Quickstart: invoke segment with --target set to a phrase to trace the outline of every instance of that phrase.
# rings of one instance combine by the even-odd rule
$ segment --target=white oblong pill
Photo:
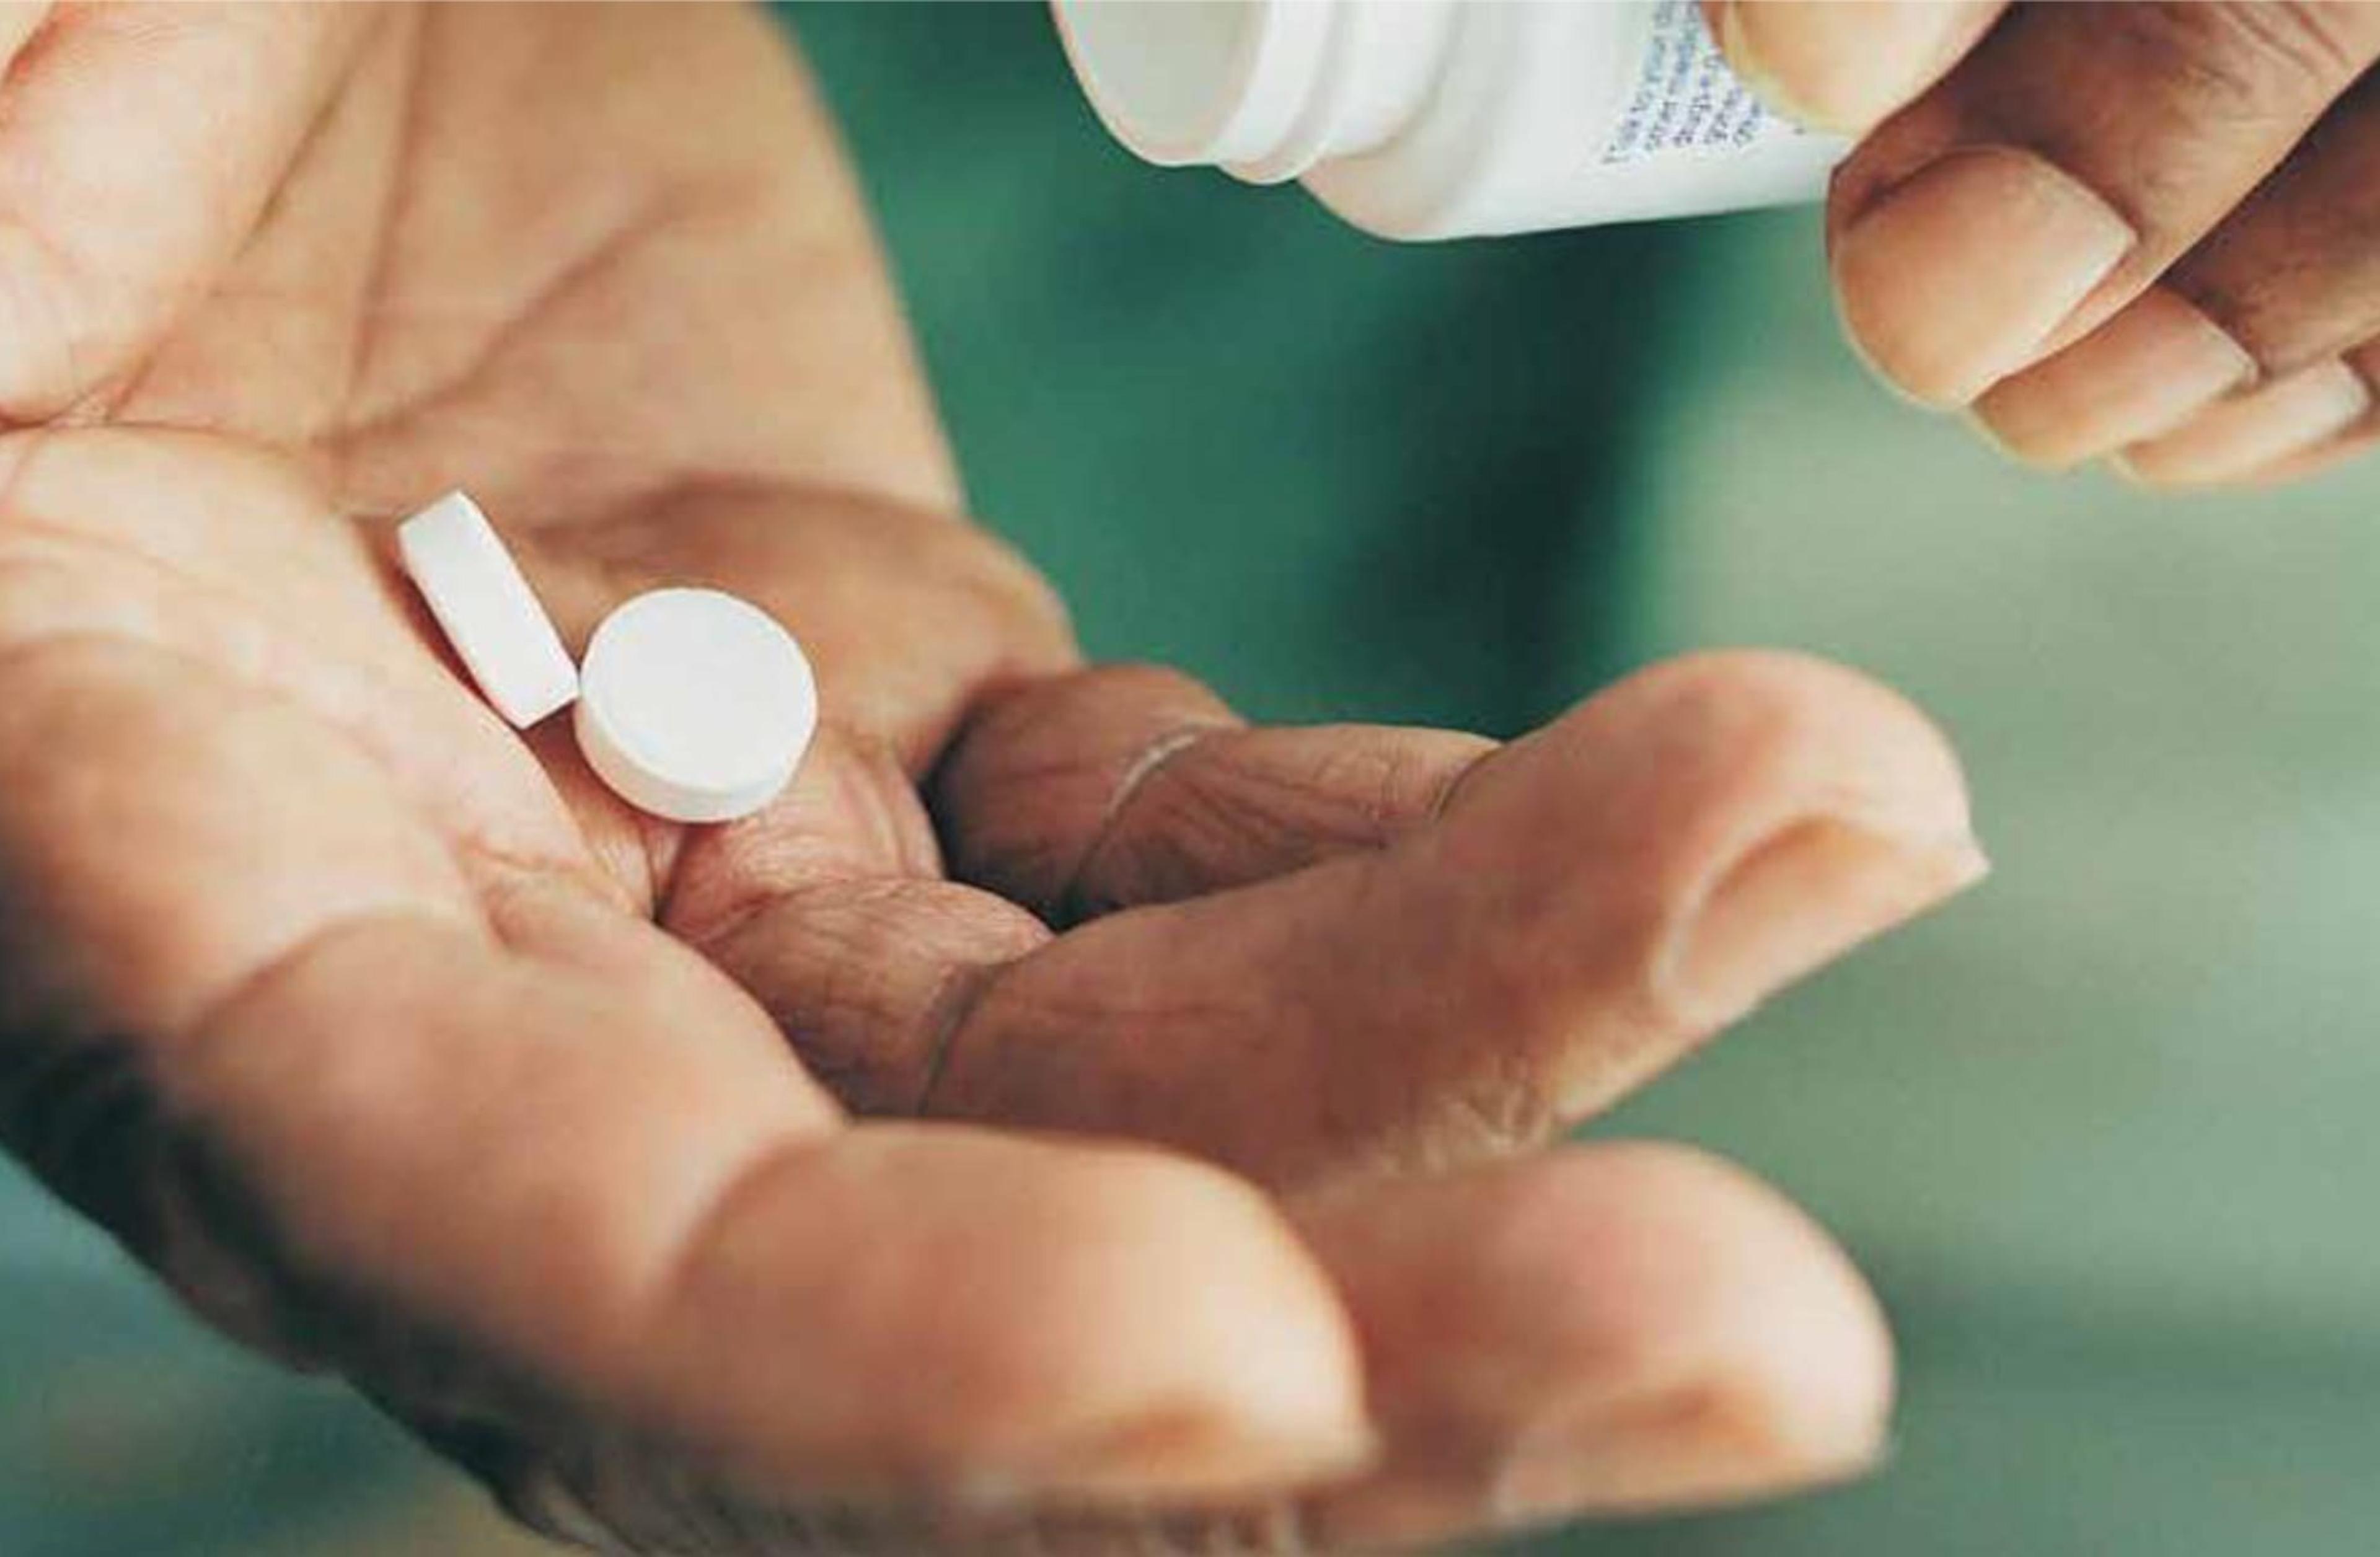
[[[455,491],[399,525],[396,538],[402,564],[483,697],[513,725],[526,729],[568,704],[578,695],[578,676],[556,630],[493,527],[468,496]]]
[[[733,821],[761,809],[791,782],[817,727],[818,697],[812,670],[796,639],[770,615],[736,596],[708,589],[669,588],[640,595],[621,605],[597,628],[584,657],[576,727],[579,747],[596,773],[631,805],[668,820],[694,823]]]

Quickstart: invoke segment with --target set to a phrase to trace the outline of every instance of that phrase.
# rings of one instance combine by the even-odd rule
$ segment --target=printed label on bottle
[[[1766,141],[1802,136],[1801,128],[1767,112],[1733,74],[1706,27],[1696,0],[1655,0],[1649,34],[1627,103],[1600,156],[1605,164],[1634,164],[1672,152],[1703,153],[1744,149]]]

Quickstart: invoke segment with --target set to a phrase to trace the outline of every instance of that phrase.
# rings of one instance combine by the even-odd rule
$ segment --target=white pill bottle
[[[1766,111],[1728,68],[1693,0],[1051,0],[1065,48],[1090,103],[1112,135],[1146,160],[1167,166],[1215,165],[1256,184],[1298,179],[1332,212],[1374,234],[1405,240],[1474,237],[1716,212],[1815,199],[1846,141],[1803,131]]]

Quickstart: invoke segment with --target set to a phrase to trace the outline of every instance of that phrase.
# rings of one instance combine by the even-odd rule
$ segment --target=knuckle
[[[2322,352],[2308,346],[2317,333],[2303,306],[2302,287],[2312,277],[2307,267],[2284,259],[2271,269],[2255,274],[2176,275],[2171,287],[2252,359],[2260,380],[2267,380],[2310,363]]]
[[[2361,6],[2319,3],[2262,3],[2252,0],[2212,4],[2183,0],[2101,7],[2106,21],[2117,29],[2119,44],[2152,79],[2174,83],[2207,113],[2226,120],[2255,121],[2281,114],[2302,115],[2309,94],[2324,101],[2355,77],[2372,57],[2375,38],[2374,21]]]

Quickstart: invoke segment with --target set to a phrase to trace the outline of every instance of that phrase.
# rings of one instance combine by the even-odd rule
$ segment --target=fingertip
[[[2110,463],[2123,479],[2152,489],[2175,490],[2241,483],[2292,469],[2299,461],[2361,435],[2374,415],[2373,386],[2354,365],[2336,358],[2270,381],[2249,392],[2214,403],[2169,432],[2126,445]]]
[[[1883,683],[1830,661],[1792,651],[1732,649],[1691,653],[1643,670],[1599,694],[1543,732],[1500,753],[1458,792],[1455,815],[1490,790],[1489,774],[1519,767],[1534,752],[1581,760],[1634,750],[1648,763],[1658,752],[1672,794],[1661,809],[1671,818],[1696,821],[1691,835],[1712,842],[1740,835],[1746,820],[1784,813],[1802,817],[1813,797],[1828,797],[1888,833],[1945,840],[1967,839],[1973,831],[1964,771],[1948,736],[1922,710]]]
[[[960,1496],[981,1501],[1198,1502],[1293,1488],[1358,1468],[1373,1452],[1356,1345],[1341,1303],[1318,1265],[1259,1194],[1219,1171],[1143,1149],[1020,1139],[962,1128],[869,1125],[782,1163],[741,1189],[690,1256],[642,1371],[665,1418],[698,1425],[703,1444],[772,1483],[892,1495]]]
[[[1736,75],[1777,113],[1808,128],[1849,135],[1864,132],[1920,94],[1951,67],[1981,35],[2000,8],[1999,0],[1906,0],[1847,6],[1831,0],[1709,0],[1705,10],[1717,41]]]
[[[2154,285],[2111,319],[2071,345],[1990,388],[1971,407],[1971,423],[1998,451],[2040,469],[2067,469],[2131,444],[2168,434],[2215,404],[2252,387],[2262,371],[2254,356],[2199,309],[2168,287]]]
[[[1984,399],[1957,412],[1962,424],[1992,452],[2008,462],[2046,474],[2057,474],[2072,468],[2082,460],[2066,457],[2062,450],[2044,446],[2024,438],[2021,431],[2012,431],[1999,424],[1986,408],[1991,397],[1988,394]]]
[[[1947,152],[1875,198],[1833,237],[1829,268],[1842,325],[1862,359],[1885,381],[1921,404],[1941,410],[1965,405],[2044,355],[2055,335],[2136,248],[2138,236],[2119,213],[2076,178],[2036,152],[2010,146],[1969,145]]]
[[[1318,1527],[1333,1543],[1410,1545],[1488,1523],[1525,1526],[1590,1513],[1628,1513],[1759,1495],[1844,1478],[1873,1463],[1883,1444],[1894,1391],[1891,1344],[1877,1303],[1848,1259],[1805,1215],[1737,1167],[1688,1148],[1652,1142],[1609,1142],[1571,1148],[1433,1180],[1390,1183],[1309,1207],[1302,1215],[1364,1328],[1388,1451],[1382,1473],[1319,1502]]]
[[[1514,959],[1566,959],[1574,979],[1531,979],[1508,992],[1524,1006],[1506,1018],[1565,1036],[1546,1053],[1545,1096],[1560,1119],[1587,1113],[1790,981],[1979,879],[1985,862],[1974,840],[1964,773],[1942,732],[1906,700],[1864,675],[1790,651],[1729,651],[1684,657],[1641,672],[1488,760],[1455,793],[1436,856],[1473,871],[1494,868],[1529,884],[1493,900]],[[1580,1040],[1592,1016],[1611,1023],[1617,1007],[1633,1025],[1628,1042]]]
[[[1074,1270],[1055,1286],[1038,1319],[1073,1348],[1099,1336],[1078,1367],[1148,1376],[1136,1386],[1148,1404],[1071,1441],[1029,1470],[1034,1481],[1068,1495],[1143,1500],[1157,1492],[1200,1501],[1279,1490],[1351,1475],[1376,1457],[1378,1446],[1365,1405],[1363,1363],[1347,1314],[1323,1269],[1265,1197],[1244,1179],[1186,1158],[1132,1149],[1105,1152],[1104,1183],[1087,1199],[1073,1241]]]
[[[1566,1185],[1549,1179],[1543,1209],[1549,1224],[1594,1228],[1565,1278],[1575,1291],[1601,1290],[1595,1331],[1609,1354],[1625,1359],[1627,1384],[1551,1411],[1519,1439],[1495,1487],[1495,1502],[1506,1523],[1531,1523],[1585,1509],[1639,1511],[1744,1499],[1844,1478],[1872,1465],[1884,1450],[1895,1393],[1889,1330],[1874,1295],[1831,1238],[1775,1190],[1726,1162],[1682,1146],[1647,1142],[1601,1147],[1571,1159]]]

